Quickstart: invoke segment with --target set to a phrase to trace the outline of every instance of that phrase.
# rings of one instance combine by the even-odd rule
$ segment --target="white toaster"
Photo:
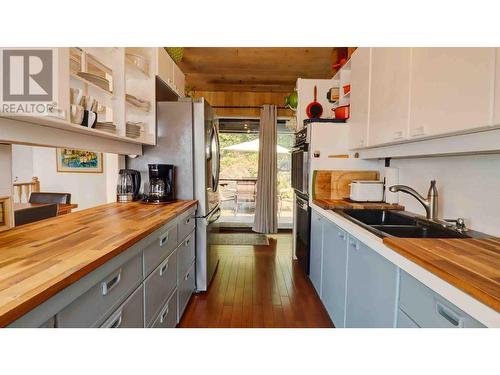
[[[363,202],[379,202],[383,201],[384,185],[383,181],[371,180],[352,180],[350,186],[350,198],[352,201]]]

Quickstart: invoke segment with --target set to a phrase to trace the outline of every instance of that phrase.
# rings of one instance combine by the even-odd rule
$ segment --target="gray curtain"
[[[257,182],[256,205],[253,231],[260,233],[277,233],[277,133],[277,107],[273,105],[263,105],[260,115],[259,148],[258,177]]]

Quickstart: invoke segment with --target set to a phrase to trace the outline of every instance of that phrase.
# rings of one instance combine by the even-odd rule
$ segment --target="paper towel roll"
[[[385,202],[393,204],[399,204],[399,193],[394,193],[389,191],[389,187],[390,187],[399,183],[399,172],[398,168],[392,167],[385,167]]]

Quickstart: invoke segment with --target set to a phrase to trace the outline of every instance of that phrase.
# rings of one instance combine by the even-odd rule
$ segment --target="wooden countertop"
[[[474,239],[424,239],[384,238],[383,242],[387,246],[468,294],[500,313],[500,238]]]
[[[383,202],[355,202],[347,200],[321,199],[314,199],[313,203],[322,208],[327,210],[338,209],[381,209],[400,210],[404,210],[404,206],[396,204],[390,204]]]
[[[29,224],[0,233],[0,326],[6,326],[34,308],[125,250],[169,221],[195,205],[197,201],[177,201],[164,205],[148,205],[136,202],[132,203],[113,203]]]

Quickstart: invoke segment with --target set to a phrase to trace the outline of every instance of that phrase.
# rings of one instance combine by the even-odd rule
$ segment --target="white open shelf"
[[[157,66],[156,49],[152,48],[134,47],[128,47],[123,50],[125,65],[125,80],[124,93],[131,95],[139,99],[150,103],[149,109],[145,109],[137,106],[129,102],[125,99],[124,117],[126,129],[126,122],[141,123],[142,129],[142,133],[140,138],[144,143],[151,144],[155,138],[155,124],[156,118],[155,97],[156,93],[155,88],[155,77],[151,72],[157,71]],[[147,61],[148,68],[147,73],[134,64],[127,58],[127,54],[131,54],[140,56]]]
[[[61,60],[64,64],[70,64],[71,55],[76,56],[80,55],[79,70],[87,72],[89,68],[89,60],[94,68],[103,72],[102,76],[106,75],[110,82],[112,91],[107,90],[77,74],[68,65],[69,77],[69,88],[83,88],[83,94],[94,97],[99,103],[109,109],[106,113],[105,120],[113,123],[116,127],[116,133],[111,133],[74,124],[69,121],[70,103],[63,103],[67,114],[66,121],[57,123],[56,126],[69,126],[80,132],[89,132],[107,138],[118,139],[131,143],[154,145],[156,140],[155,111],[155,96],[156,48],[141,47],[137,48],[122,48],[118,47],[100,48],[67,48],[58,50],[66,50],[67,61]],[[127,137],[126,125],[128,121],[142,124],[143,130],[139,138]],[[125,94],[130,94],[140,99],[150,101],[150,110],[145,110],[127,102]],[[142,56],[149,62],[147,72],[135,64],[125,55],[129,53]]]
[[[22,115],[8,116],[0,115],[0,118],[4,118],[12,120],[19,121],[55,128],[66,130],[69,128],[71,131],[84,134],[98,135],[103,138],[125,141],[129,143],[140,144],[144,143],[141,140],[124,137],[119,135],[80,125],[74,124],[68,121],[48,116],[38,116]]]
[[[106,95],[112,98],[114,97],[113,92],[107,90],[78,75],[73,73],[69,73],[71,78],[82,82],[83,84],[88,85],[92,87]]]
[[[333,103],[333,107],[336,107],[350,105],[350,91],[345,95],[343,87],[350,84],[351,68],[350,60],[348,60],[337,72],[332,79],[336,82],[336,87],[338,87],[339,93],[339,99]]]
[[[113,152],[139,154],[140,145],[154,145],[156,141],[156,82],[157,76],[180,96],[184,94],[184,76],[163,48],[147,47],[65,47],[63,48],[51,48],[53,52],[55,83],[53,100],[56,104],[60,118],[28,114],[16,116],[6,113],[0,115],[5,121],[0,127],[8,133],[2,135],[5,142],[61,147],[64,143],[75,148],[106,150]],[[116,128],[115,132],[107,132],[101,129],[90,128],[71,122],[71,111],[70,94],[71,88],[82,89],[82,95],[90,97],[98,102],[98,122],[112,123]],[[139,99],[150,102],[149,111],[134,106],[126,102],[126,94],[132,95]],[[79,75],[79,72],[94,74],[109,81],[109,91],[93,81]],[[141,131],[139,138],[132,138],[133,129],[127,134],[127,122],[140,123]],[[128,58],[127,53],[143,56],[147,62],[147,67]],[[43,130],[37,129],[38,125],[45,126]],[[27,126],[23,126],[19,122],[24,122]]]

